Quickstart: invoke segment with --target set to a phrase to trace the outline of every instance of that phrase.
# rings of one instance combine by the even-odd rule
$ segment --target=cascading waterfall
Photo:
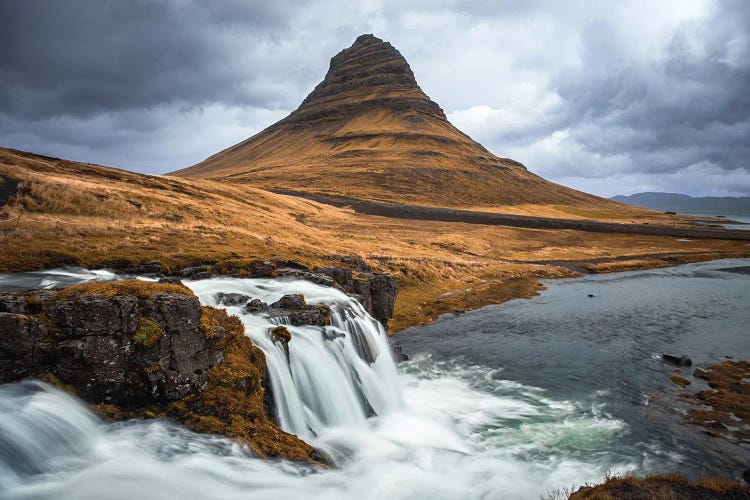
[[[546,397],[543,390],[505,379],[501,370],[469,365],[460,359],[441,361],[423,355],[395,367],[385,331],[357,303],[338,290],[299,280],[216,278],[186,283],[205,304],[224,308],[241,319],[249,336],[265,353],[280,426],[325,451],[337,466],[323,470],[299,464],[259,460],[229,439],[193,433],[167,420],[106,423],[94,416],[83,403],[41,382],[0,385],[0,497],[11,499],[187,498],[262,499],[375,499],[536,498],[557,488],[601,479],[606,472],[654,470],[647,461],[662,454],[669,463],[679,463],[679,458],[641,448],[617,449],[620,436],[629,432],[625,423],[604,413],[601,403],[559,401]],[[293,326],[283,318],[246,313],[243,306],[222,306],[217,299],[218,292],[243,294],[270,303],[289,293],[303,293],[308,304],[325,304],[331,308],[331,327]],[[0,290],[77,282],[111,277],[107,273],[67,269],[44,273],[0,275]],[[283,322],[292,335],[288,352],[270,337],[269,330]]]
[[[381,416],[404,406],[397,371],[383,327],[367,313],[358,302],[335,289],[300,280],[242,279],[218,278],[216,279],[185,282],[205,305],[224,308],[241,319],[247,334],[264,351],[281,428],[305,439],[313,440],[328,428],[347,425],[362,425],[370,415]],[[219,293],[244,295],[270,304],[287,294],[302,293],[309,305],[328,305],[331,310],[331,326],[322,327],[306,326],[292,326],[285,317],[269,317],[263,313],[247,313],[243,306],[224,306],[219,299]],[[270,330],[283,323],[292,335],[287,352],[281,344],[272,340]]]

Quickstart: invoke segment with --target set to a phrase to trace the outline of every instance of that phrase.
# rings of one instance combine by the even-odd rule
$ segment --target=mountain
[[[712,215],[750,215],[750,197],[693,197],[683,194],[656,192],[646,192],[625,196],[619,195],[610,199],[623,203],[663,211],[687,212]]]
[[[496,207],[506,205],[536,204],[613,207],[623,210],[621,205],[544,180],[514,160],[497,157],[451,124],[442,109],[421,90],[407,61],[391,44],[371,35],[362,35],[348,48],[333,57],[326,77],[290,115],[243,142],[222,151],[191,167],[175,172],[170,175],[246,183],[269,189],[289,190],[351,198],[454,207]]]

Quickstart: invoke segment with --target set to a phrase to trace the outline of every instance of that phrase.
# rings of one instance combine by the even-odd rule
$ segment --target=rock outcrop
[[[24,295],[0,294],[0,319],[0,381],[4,382],[51,373],[61,382],[74,388],[83,399],[96,403],[110,403],[125,408],[134,408],[149,404],[176,401],[190,393],[200,391],[206,384],[209,370],[223,360],[223,353],[214,348],[217,338],[206,338],[200,327],[202,309],[198,299],[183,287],[168,285],[149,296],[83,294],[79,296],[69,289],[53,294],[45,291],[28,293]]]
[[[304,296],[300,294],[293,294],[284,296],[276,302],[272,303],[267,310],[263,312],[272,318],[284,319],[286,323],[296,326],[304,325],[323,326],[331,325],[331,312],[329,307],[324,305],[308,305],[305,300]]]
[[[335,255],[331,255],[329,260],[338,261],[338,265],[323,266],[312,270],[297,262],[285,260],[255,261],[249,265],[239,268],[226,265],[216,265],[204,264],[192,266],[177,271],[175,276],[167,276],[161,272],[154,274],[154,269],[161,269],[159,262],[148,262],[138,267],[132,267],[118,271],[125,274],[138,275],[145,273],[150,276],[162,277],[162,282],[179,283],[176,277],[185,277],[185,279],[205,279],[220,275],[257,278],[278,277],[292,277],[307,280],[317,284],[334,287],[357,299],[369,313],[387,328],[388,320],[393,317],[398,288],[398,283],[391,275],[373,272],[369,265],[360,258]],[[241,294],[219,294],[216,299],[224,305],[244,305],[248,312],[255,313],[272,309],[279,309],[279,305],[269,305]],[[302,318],[291,324],[310,324],[324,326],[328,322]],[[281,308],[293,310],[290,306]],[[300,313],[295,316],[305,316]]]
[[[34,291],[22,293],[0,294],[0,384],[30,377],[43,378],[73,392],[84,400],[97,406],[100,412],[115,418],[171,416],[195,431],[221,434],[242,440],[260,456],[276,456],[300,461],[325,462],[309,444],[280,430],[269,416],[275,410],[268,407],[269,398],[265,398],[264,379],[266,368],[264,354],[245,336],[241,322],[223,311],[202,306],[190,290],[181,285],[148,283],[135,280],[95,282],[55,291]]]

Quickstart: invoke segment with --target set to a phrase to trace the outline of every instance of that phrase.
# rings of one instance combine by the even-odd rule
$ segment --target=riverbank
[[[602,448],[591,436],[568,429],[563,442],[583,443],[590,455],[610,453],[630,463],[629,470],[637,476],[678,472],[694,481],[709,477],[720,477],[741,482],[750,459],[745,445],[750,424],[747,414],[748,362],[750,358],[745,329],[750,317],[745,304],[748,290],[747,259],[697,263],[669,268],[611,274],[590,274],[581,278],[544,281],[548,288],[531,300],[518,300],[457,315],[447,315],[432,324],[407,330],[391,339],[408,356],[430,355],[439,362],[460,359],[463,364],[486,366],[499,371],[507,380],[542,388],[546,397],[576,402],[583,412],[590,409],[602,419],[620,421],[624,431]],[[630,498],[648,498],[651,493],[669,490],[670,484],[628,478],[623,484],[632,486]],[[675,366],[662,358],[664,353],[690,356],[692,366]],[[689,485],[700,499],[700,484],[684,481],[672,484],[674,493]],[[595,498],[598,491],[605,499],[607,488],[599,488],[579,498]],[[746,495],[746,488],[736,490]],[[726,498],[720,495],[706,498]]]

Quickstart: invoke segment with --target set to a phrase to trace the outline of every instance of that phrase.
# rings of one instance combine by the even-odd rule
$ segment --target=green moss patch
[[[137,346],[144,348],[150,347],[156,343],[163,334],[163,331],[160,325],[156,322],[146,317],[140,316],[138,323],[138,327],[132,338],[133,342]]]

